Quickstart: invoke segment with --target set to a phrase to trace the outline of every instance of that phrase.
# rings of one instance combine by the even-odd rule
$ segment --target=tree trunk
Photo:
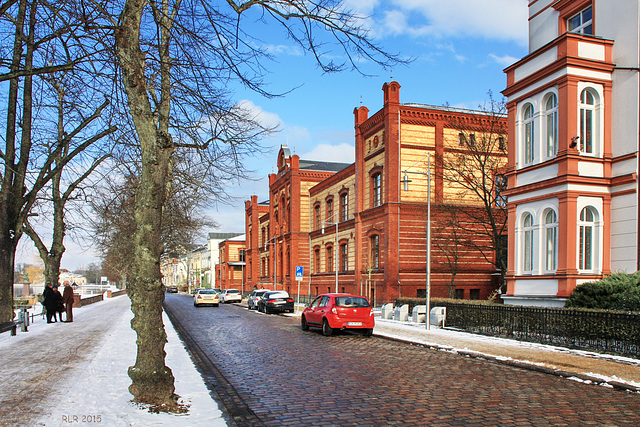
[[[116,44],[131,116],[133,120],[140,144],[142,159],[142,175],[136,196],[135,211],[136,230],[135,235],[135,256],[128,289],[134,315],[131,324],[137,335],[137,356],[135,365],[129,368],[129,375],[132,380],[129,390],[134,396],[134,401],[165,407],[169,410],[175,410],[177,397],[174,393],[174,378],[170,369],[165,366],[165,351],[166,335],[162,318],[162,304],[164,300],[164,289],[160,267],[160,257],[162,253],[161,224],[169,162],[174,150],[167,132],[162,130],[154,117],[147,92],[144,54],[140,48],[140,24],[143,11],[147,3],[139,0],[128,0],[120,16],[120,24],[116,31]]]

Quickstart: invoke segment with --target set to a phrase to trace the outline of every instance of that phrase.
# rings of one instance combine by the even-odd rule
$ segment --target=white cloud
[[[299,46],[291,45],[281,45],[267,44],[261,46],[261,49],[265,51],[266,53],[277,56],[279,55],[296,56],[303,56],[304,54],[303,50]]]
[[[494,54],[489,54],[489,57],[497,63],[505,67],[509,66],[513,64],[519,60],[519,59],[512,56],[508,55],[499,56]]]
[[[393,10],[389,9],[383,12],[383,23],[386,29],[393,34],[398,35],[404,34],[416,37],[424,36],[449,37],[479,37],[489,39],[515,41],[523,45],[527,44],[528,20],[528,7],[527,0],[391,0],[398,9]]]
[[[283,124],[281,119],[278,114],[266,111],[252,101],[244,99],[240,101],[236,104],[238,108],[242,109],[246,112],[248,116],[259,122],[262,126],[273,128],[281,128]]]
[[[364,17],[371,15],[376,7],[380,4],[380,0],[345,0],[343,3],[344,8]]]

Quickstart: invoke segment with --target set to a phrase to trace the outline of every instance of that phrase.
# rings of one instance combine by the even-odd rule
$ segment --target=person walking
[[[73,288],[68,281],[64,281],[64,289],[62,298],[65,305],[66,313],[66,322],[73,322],[73,313],[72,308],[74,301],[74,295]]]
[[[52,323],[57,321],[55,316],[57,309],[56,298],[53,290],[50,284],[47,284],[43,292],[43,304],[45,308],[46,312],[47,323]]]

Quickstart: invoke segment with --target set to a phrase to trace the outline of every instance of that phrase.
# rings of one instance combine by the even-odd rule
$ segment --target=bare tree
[[[47,132],[52,122],[48,116],[47,95],[41,76],[66,71],[80,72],[89,62],[95,52],[93,48],[87,49],[85,31],[91,18],[85,14],[82,19],[77,19],[75,2],[63,2],[52,4],[46,2],[8,1],[0,5],[0,31],[6,40],[12,40],[13,44],[0,46],[0,81],[8,81],[8,92],[6,97],[5,146],[0,152],[3,168],[1,175],[0,202],[0,322],[13,319],[12,300],[13,275],[16,247],[24,231],[24,226],[41,190],[68,164],[87,148],[110,132],[109,126],[105,126],[93,133],[93,137],[82,137],[90,125],[95,130],[96,120],[107,105],[91,107],[79,119],[69,123],[62,133]],[[100,79],[92,70],[92,80]]]
[[[93,239],[102,255],[103,267],[109,272],[108,276],[114,277],[126,283],[135,253],[135,245],[131,238],[135,231],[135,196],[139,182],[138,176],[129,171],[121,177],[118,175],[102,181],[92,195],[91,204],[94,214],[91,222]],[[163,257],[174,257],[196,246],[195,242],[200,238],[205,230],[217,227],[216,223],[207,216],[203,209],[209,204],[212,195],[207,187],[203,187],[199,182],[199,175],[192,173],[193,163],[177,157],[173,158],[181,164],[174,168],[164,209],[161,240],[164,249]]]
[[[458,130],[461,145],[460,149],[438,159],[443,169],[443,176],[448,188],[454,190],[452,205],[457,205],[456,220],[452,226],[465,230],[464,246],[480,253],[488,263],[492,264],[500,274],[502,284],[506,268],[506,259],[503,255],[506,250],[507,215],[506,204],[502,191],[506,189],[506,134],[507,128],[505,102],[495,100],[489,92],[489,100],[478,109],[485,114],[475,114],[461,115],[451,126]]]
[[[51,285],[58,284],[61,260],[65,250],[64,241],[67,228],[65,217],[66,208],[69,201],[83,197],[84,193],[82,185],[85,181],[104,160],[109,157],[109,153],[87,153],[89,146],[78,156],[86,159],[75,172],[70,164],[58,166],[68,155],[71,148],[71,140],[65,138],[67,124],[73,111],[80,109],[74,102],[69,103],[65,98],[67,94],[64,85],[64,72],[60,79],[53,76],[45,78],[53,87],[57,96],[57,133],[56,138],[62,149],[50,154],[55,159],[49,168],[58,170],[53,174],[48,186],[42,190],[38,198],[40,205],[51,205],[53,222],[51,244],[48,248],[30,221],[29,215],[24,221],[24,231],[32,240],[45,266],[45,282]],[[108,102],[104,101],[92,116],[82,124],[89,129],[99,117],[102,110],[107,106]],[[92,135],[88,137],[94,141],[115,131],[113,126],[103,132],[99,132],[99,137]],[[83,90],[76,86],[75,91]]]
[[[141,154],[141,172],[135,207],[135,257],[128,289],[134,315],[132,326],[137,333],[138,349],[136,364],[128,370],[133,384],[129,387],[135,401],[175,408],[173,377],[165,362],[164,345],[166,338],[161,315],[164,296],[159,261],[163,252],[162,225],[173,155],[179,147],[196,149],[215,157],[219,153],[229,153],[211,164],[220,165],[224,158],[232,161],[233,171],[242,170],[240,160],[242,150],[250,150],[257,139],[269,130],[262,127],[249,112],[232,102],[224,89],[230,79],[238,80],[251,89],[267,96],[272,96],[263,85],[263,60],[268,59],[258,40],[244,30],[240,20],[250,12],[271,29],[273,24],[279,25],[288,37],[310,52],[323,71],[330,72],[356,65],[363,57],[383,64],[396,60],[372,44],[354,15],[343,9],[339,0],[252,0],[238,4],[232,0],[216,3],[201,1],[194,2],[125,0],[118,19],[114,21],[116,50],[122,74],[122,81]],[[346,59],[340,63],[328,59],[326,41],[333,41]]]

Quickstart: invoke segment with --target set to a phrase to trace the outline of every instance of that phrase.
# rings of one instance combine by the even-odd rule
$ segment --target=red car
[[[365,336],[371,336],[375,325],[374,317],[371,305],[365,297],[348,294],[335,293],[319,295],[303,312],[301,318],[301,328],[306,331],[311,327],[320,327],[325,336],[331,336],[334,330],[342,330],[347,329],[362,330]]]

